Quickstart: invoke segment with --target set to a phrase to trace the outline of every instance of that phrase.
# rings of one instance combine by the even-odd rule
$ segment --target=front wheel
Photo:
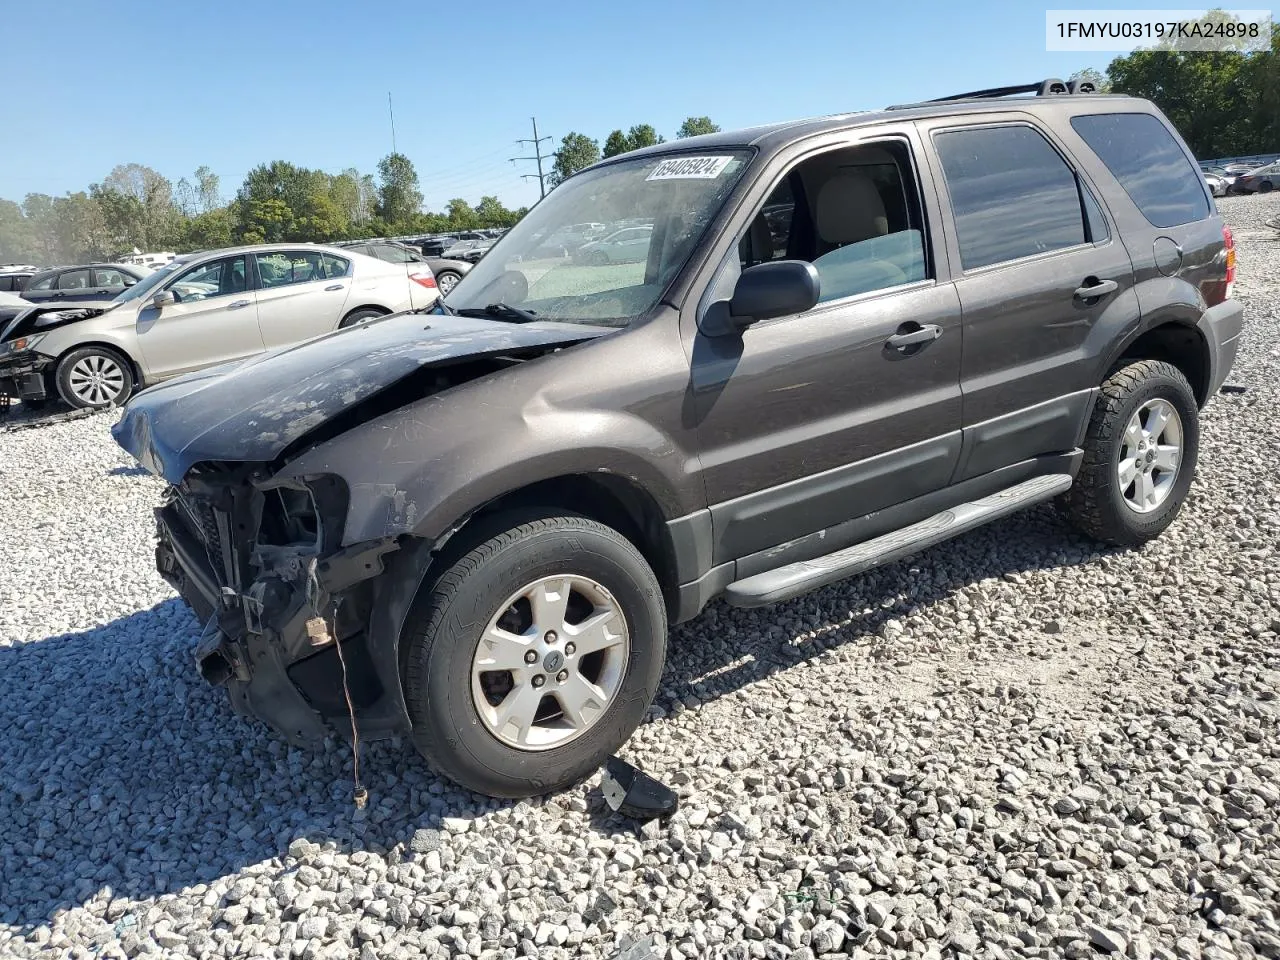
[[[56,381],[59,394],[66,403],[77,408],[100,409],[124,403],[132,393],[134,381],[131,365],[119,353],[104,347],[91,346],[72,351],[61,360],[57,368]]]
[[[500,797],[528,797],[564,788],[585,778],[615,752],[641,722],[657,688],[665,659],[666,619],[662,594],[654,574],[638,550],[616,530],[578,516],[542,517],[501,530],[457,558],[418,595],[402,636],[405,696],[416,746],[436,771],[479,793]]]
[[[1198,451],[1198,408],[1194,394],[1181,370],[1164,361],[1142,360],[1117,369],[1102,385],[1085,439],[1083,463],[1074,484],[1061,503],[1068,519],[1084,532],[1106,543],[1136,546],[1160,535],[1175,519],[1187,495],[1195,473]]]

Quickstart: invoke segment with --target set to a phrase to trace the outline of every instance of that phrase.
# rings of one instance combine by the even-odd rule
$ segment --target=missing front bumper
[[[261,497],[252,511],[234,500],[254,495],[250,486],[224,497],[176,496],[157,511],[157,569],[206,624],[194,654],[203,678],[225,689],[236,712],[263,721],[294,744],[311,744],[331,734],[350,735],[350,719],[342,684],[342,665],[336,645],[340,643],[362,738],[377,739],[407,730],[398,687],[389,692],[386,667],[375,662],[368,640],[368,618],[375,590],[372,580],[383,571],[382,557],[399,548],[393,539],[322,553],[315,543],[309,549],[244,543],[239,532],[259,529]],[[337,640],[317,647],[306,626],[319,615],[332,623]]]

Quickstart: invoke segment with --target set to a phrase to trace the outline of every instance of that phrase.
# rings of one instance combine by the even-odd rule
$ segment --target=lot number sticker
[[[712,179],[718,177],[732,158],[732,156],[707,156],[705,157],[685,157],[668,159],[661,162],[645,180],[649,181],[679,179]]]

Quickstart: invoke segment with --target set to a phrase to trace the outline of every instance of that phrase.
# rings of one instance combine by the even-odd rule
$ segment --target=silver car
[[[181,257],[150,274],[110,302],[78,303],[71,308],[31,309],[16,317],[0,333],[0,391],[33,402],[56,393],[74,407],[91,408],[123,403],[134,389],[212,365],[242,359],[394,312],[430,306],[439,295],[434,283],[418,283],[403,267],[347,250],[312,244],[273,244],[224,249]]]

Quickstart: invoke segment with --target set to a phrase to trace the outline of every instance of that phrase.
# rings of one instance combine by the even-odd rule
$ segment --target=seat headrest
[[[871,178],[861,174],[845,171],[837,174],[825,182],[818,192],[816,210],[816,229],[821,240],[828,244],[840,245],[858,242],[887,234],[887,218],[883,201]]]

